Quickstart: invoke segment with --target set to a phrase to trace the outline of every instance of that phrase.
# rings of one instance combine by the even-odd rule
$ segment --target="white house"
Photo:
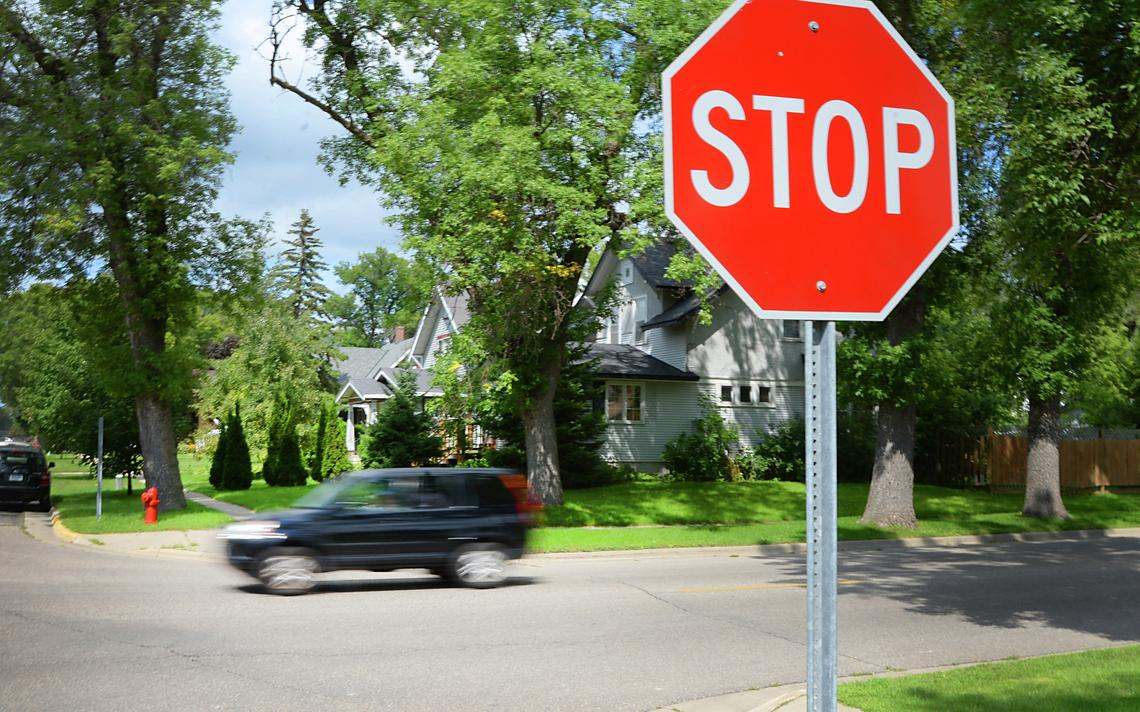
[[[620,258],[610,251],[604,253],[583,292],[585,298],[597,295],[611,279],[616,281],[620,305],[613,316],[602,325],[589,349],[599,378],[605,380],[605,412],[608,423],[602,458],[650,472],[661,470],[664,444],[690,429],[700,414],[700,394],[713,398],[728,422],[737,426],[743,446],[752,446],[780,423],[803,414],[803,344],[799,332],[801,322],[760,320],[728,289],[721,290],[714,303],[712,321],[706,325],[698,323],[699,302],[690,288],[664,277],[673,250],[657,246],[636,257]],[[381,403],[392,395],[397,368],[413,368],[418,378],[417,394],[424,398],[441,395],[431,383],[431,370],[439,353],[470,318],[465,295],[448,295],[437,288],[412,337],[381,349],[342,349],[349,357],[341,366],[343,384],[337,400],[350,406],[349,448],[355,449],[353,426],[373,422]],[[473,427],[467,441],[476,448],[483,443],[483,434]]]
[[[446,347],[448,340],[469,319],[466,296],[450,296],[436,289],[412,336],[406,339],[403,327],[397,329],[391,344],[381,348],[340,347],[347,358],[338,364],[341,385],[336,397],[337,402],[348,407],[346,443],[350,453],[355,453],[358,440],[356,429],[374,423],[384,401],[391,397],[397,385],[398,370],[411,370],[417,377],[416,395],[422,400],[442,395],[442,391],[432,384],[432,369],[439,353]],[[477,446],[483,443],[483,434],[474,427],[468,434],[468,442]]]
[[[606,382],[606,416],[609,424],[602,454],[609,461],[629,464],[643,471],[659,471],[665,444],[683,432],[691,432],[692,422],[700,416],[700,394],[713,398],[727,422],[736,426],[743,445],[751,447],[783,421],[803,415],[803,347],[799,321],[760,320],[728,289],[721,289],[713,305],[711,324],[699,324],[699,301],[689,288],[664,276],[673,251],[666,247],[654,247],[639,256],[620,258],[609,250],[603,255],[584,292],[587,297],[597,294],[611,278],[616,281],[620,306],[609,320],[602,324],[591,351],[599,360],[598,373]]]

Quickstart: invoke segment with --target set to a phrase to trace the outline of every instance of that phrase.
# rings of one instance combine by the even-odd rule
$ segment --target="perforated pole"
[[[836,675],[837,661],[837,560],[835,323],[827,322],[817,329],[812,321],[803,323],[805,346],[805,463],[807,533],[808,647],[807,700],[809,712],[835,712],[837,703]]]

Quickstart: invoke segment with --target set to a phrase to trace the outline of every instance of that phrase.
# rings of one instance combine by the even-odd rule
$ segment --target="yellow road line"
[[[776,584],[751,585],[728,587],[692,588],[679,589],[677,593],[719,592],[723,592],[753,590],[786,588],[806,588],[806,583],[780,583]],[[865,583],[861,580],[838,580],[837,585],[851,585]]]

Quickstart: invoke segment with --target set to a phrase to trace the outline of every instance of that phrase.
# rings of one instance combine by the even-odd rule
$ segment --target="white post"
[[[807,524],[808,652],[807,702],[809,712],[836,712],[837,704],[837,506],[835,323],[829,321],[817,331],[810,320],[803,324],[805,351],[805,467]]]
[[[354,414],[354,407],[350,404],[347,411],[346,426],[346,448],[350,453],[355,451],[355,437]]]
[[[97,461],[97,486],[96,509],[96,516],[97,520],[101,520],[102,504],[103,457],[103,442],[104,420],[101,415],[98,420]]]

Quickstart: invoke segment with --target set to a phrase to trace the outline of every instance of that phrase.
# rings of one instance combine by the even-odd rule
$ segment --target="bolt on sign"
[[[663,74],[666,210],[675,225],[757,314],[763,318],[878,321],[885,318],[956,233],[958,226],[954,110],[953,100],[875,6],[863,0],[740,0],[727,9]]]

